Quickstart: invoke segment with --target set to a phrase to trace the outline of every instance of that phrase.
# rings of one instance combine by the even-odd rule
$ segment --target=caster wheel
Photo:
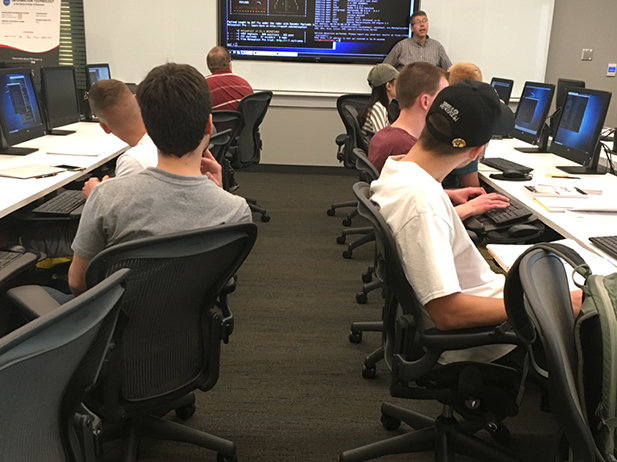
[[[346,242],[346,236],[338,236],[336,239],[336,241],[337,243],[342,245],[343,244]]]
[[[362,292],[358,292],[356,295],[356,302],[359,304],[366,304],[368,300],[368,297],[366,293]]]
[[[372,282],[372,273],[368,272],[366,272],[362,274],[362,280],[364,283],[368,283]]]
[[[351,226],[352,222],[351,219],[347,218],[346,218],[342,220],[342,222],[343,226],[347,227]]]
[[[189,419],[195,413],[196,409],[195,404],[190,404],[192,405],[188,405],[175,409],[175,412],[178,418],[185,420]]]
[[[498,443],[503,443],[507,442],[510,438],[510,432],[508,428],[502,423],[498,423],[495,428],[489,428],[489,432],[494,440]]]
[[[367,368],[366,366],[363,366],[362,373],[362,377],[366,379],[372,379],[376,378],[377,374],[376,373],[376,367]]]
[[[362,333],[361,331],[359,332],[350,331],[349,338],[349,342],[352,343],[357,344],[361,343],[363,334]]]
[[[344,250],[342,254],[344,259],[351,259],[353,255],[353,252],[349,250]]]
[[[217,453],[217,462],[237,462],[238,460],[237,455],[232,456],[234,457],[229,457],[222,454],[221,453]]]
[[[401,421],[400,420],[390,416],[383,414],[382,414],[380,419],[383,427],[387,430],[389,431],[393,431],[397,430],[400,426],[401,425]]]
[[[334,216],[335,214],[335,209],[331,208],[327,210],[327,215],[330,216]]]
[[[264,222],[269,222],[270,220],[270,216],[266,214],[265,214],[261,216],[261,221]]]

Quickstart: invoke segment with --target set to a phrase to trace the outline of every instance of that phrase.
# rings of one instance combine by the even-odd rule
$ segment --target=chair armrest
[[[6,296],[24,316],[29,321],[47,314],[58,308],[61,304],[53,298],[45,289],[40,286],[32,285],[13,288],[8,291]]]
[[[513,331],[503,332],[496,327],[481,327],[481,328],[447,331],[441,331],[435,328],[425,330],[424,332],[420,333],[421,343],[426,347],[431,350],[440,352],[452,350],[459,350],[479,346],[494,344],[505,344],[524,345]]]
[[[342,146],[345,144],[347,137],[347,136],[344,132],[343,134],[339,134],[336,138],[335,141],[338,146]]]

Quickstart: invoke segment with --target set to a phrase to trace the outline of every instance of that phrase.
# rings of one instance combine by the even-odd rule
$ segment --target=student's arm
[[[458,292],[446,296],[437,298],[432,300],[426,304],[426,308],[436,327],[440,330],[450,330],[461,329],[485,326],[495,326],[507,321],[507,316],[503,299],[474,296]]]
[[[68,280],[71,291],[76,296],[81,294],[87,290],[86,279],[86,271],[90,260],[81,257],[76,253],[74,253],[72,262],[69,268],[68,275]]]

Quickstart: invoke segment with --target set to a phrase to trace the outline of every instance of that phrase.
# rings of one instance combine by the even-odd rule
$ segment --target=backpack
[[[583,277],[584,283],[574,282],[583,290],[584,298],[580,313],[574,324],[574,337],[578,359],[577,382],[578,393],[583,412],[596,443],[596,456],[605,462],[617,462],[617,318],[617,272],[607,276],[594,274],[578,253],[566,246],[559,244],[540,243],[535,245],[522,254],[538,248],[554,253],[573,267],[577,273]],[[511,270],[517,271],[518,263],[521,259],[521,255]]]

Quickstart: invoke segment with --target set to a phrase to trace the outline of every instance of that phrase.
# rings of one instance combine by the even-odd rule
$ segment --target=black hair
[[[195,68],[186,64],[167,63],[151,70],[143,81],[138,85],[137,98],[141,111],[144,124],[150,137],[163,155],[172,155],[181,157],[197,148],[204,138],[207,126],[212,109],[212,102],[208,86],[202,74]]]
[[[383,108],[388,108],[390,101],[387,92],[386,83],[372,89],[372,92],[367,103],[360,111],[358,115],[358,120],[361,128],[363,127],[368,117],[370,111],[374,104],[379,102],[385,107]]]

